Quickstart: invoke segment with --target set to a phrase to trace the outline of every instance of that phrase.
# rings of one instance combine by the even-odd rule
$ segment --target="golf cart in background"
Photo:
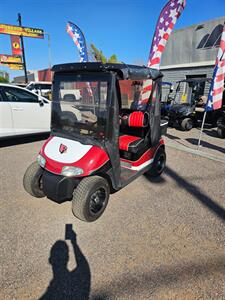
[[[177,127],[183,130],[188,131],[192,129],[193,127],[197,125],[198,118],[196,118],[196,107],[199,103],[201,107],[203,114],[204,112],[204,104],[206,103],[206,99],[204,95],[204,88],[207,81],[209,84],[211,79],[205,78],[189,78],[191,79],[182,80],[177,82],[176,92],[175,93],[173,103],[170,108],[168,113],[169,121],[169,125],[173,127]]]
[[[162,81],[161,84],[162,88],[162,92],[161,109],[161,116],[166,117],[168,114],[170,108],[172,104],[173,99],[171,94],[173,93],[174,87],[173,89],[173,84],[170,82],[166,82]]]
[[[75,216],[84,221],[91,222],[99,218],[105,209],[109,199],[109,195],[121,189],[143,174],[149,174],[149,176],[158,176],[164,171],[166,160],[165,146],[162,135],[166,133],[167,123],[161,123],[160,113],[161,83],[162,75],[160,71],[145,67],[122,64],[80,63],[73,63],[53,66],[54,74],[51,131],[50,137],[42,147],[36,161],[29,166],[24,176],[23,184],[26,191],[33,196],[38,198],[46,196],[54,201],[61,202],[67,200],[72,200],[72,211]],[[130,87],[133,88],[132,81],[141,84],[147,79],[152,81],[152,92],[148,101],[141,105],[141,110],[130,108],[134,97],[132,90],[128,90],[129,96],[127,102],[122,103],[121,94],[121,87],[125,81],[131,81]],[[65,97],[62,93],[66,86],[73,84],[74,89],[79,89],[81,97],[78,101],[71,102],[71,106],[68,110],[68,100],[65,106]],[[81,117],[77,119],[77,109]]]
[[[173,127],[178,127],[185,131],[189,131],[194,127],[200,126],[202,122],[205,110],[205,106],[207,102],[207,97],[204,93],[205,86],[207,83],[209,91],[211,80],[210,78],[189,78],[189,79],[178,81],[176,91],[173,102],[169,110],[168,116],[169,118],[169,125]],[[221,109],[209,111],[207,113],[205,123],[213,127],[217,126],[217,122],[222,116],[225,107],[225,103],[223,98],[223,105]],[[181,92],[181,86],[183,89],[184,93]]]

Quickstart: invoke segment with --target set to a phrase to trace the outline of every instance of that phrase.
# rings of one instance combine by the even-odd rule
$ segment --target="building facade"
[[[176,86],[176,82],[180,80],[199,77],[202,78],[211,78],[212,76],[219,45],[225,20],[225,16],[214,20],[208,21],[178,30],[176,30],[172,33],[164,52],[162,56],[161,70],[164,74],[163,81],[172,82],[174,86]],[[204,95],[207,96],[209,89],[209,82],[204,85]],[[183,88],[185,91],[185,83]]]

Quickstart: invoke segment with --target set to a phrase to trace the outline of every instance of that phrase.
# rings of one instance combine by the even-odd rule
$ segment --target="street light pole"
[[[52,60],[51,49],[51,45],[50,34],[45,32],[44,31],[44,35],[47,35],[48,39],[48,53],[49,65],[49,69],[51,69],[52,65]]]
[[[26,65],[25,52],[23,40],[23,36],[21,34],[20,38],[21,42],[22,53],[23,61],[24,73],[25,77],[25,81],[26,85],[28,83],[28,79]],[[21,15],[22,14],[18,13],[18,20],[19,26],[22,26],[22,20]]]

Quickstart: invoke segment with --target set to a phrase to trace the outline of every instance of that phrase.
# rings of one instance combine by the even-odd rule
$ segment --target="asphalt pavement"
[[[0,299],[79,299],[93,299],[97,300],[112,299],[225,299],[225,164],[175,149],[167,146],[167,170],[160,179],[153,181],[143,175],[122,190],[111,196],[109,204],[101,218],[93,223],[85,223],[73,218],[70,201],[58,204],[45,198],[39,199],[33,198],[24,191],[22,184],[23,175],[27,167],[35,158],[44,140],[27,139],[9,143],[4,142],[0,151],[1,174],[0,189],[1,208],[0,213],[1,269],[0,276]],[[70,227],[72,223],[73,232],[65,232]]]

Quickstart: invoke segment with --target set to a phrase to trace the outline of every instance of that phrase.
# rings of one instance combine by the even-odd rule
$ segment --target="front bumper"
[[[61,175],[57,175],[44,170],[43,176],[42,178],[43,186],[43,190],[46,196],[50,199],[55,201],[59,203],[66,200],[71,200],[72,198],[73,192],[80,180],[79,180],[75,178],[71,178],[65,177]]]

